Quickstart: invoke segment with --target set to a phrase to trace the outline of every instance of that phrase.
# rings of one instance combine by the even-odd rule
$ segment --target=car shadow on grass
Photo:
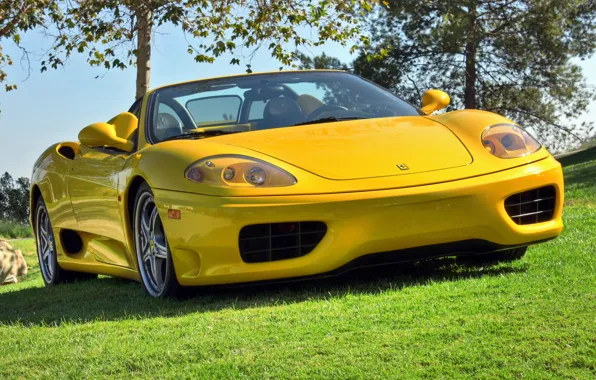
[[[422,262],[388,265],[380,267],[356,269],[344,274],[329,278],[288,283],[264,284],[239,287],[223,287],[191,288],[182,299],[153,299],[144,294],[139,283],[113,278],[106,278],[46,288],[34,287],[0,294],[0,324],[10,325],[15,324],[53,326],[82,323],[93,321],[111,321],[160,317],[174,317],[193,313],[210,312],[226,309],[245,309],[343,297],[355,294],[373,294],[389,290],[397,291],[401,289],[425,284],[519,273],[526,271],[527,263],[478,267],[457,265],[454,258],[442,258]]]

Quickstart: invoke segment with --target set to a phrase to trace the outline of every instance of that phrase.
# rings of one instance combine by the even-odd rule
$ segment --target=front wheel
[[[133,225],[136,257],[141,281],[146,292],[153,297],[159,298],[176,295],[180,288],[175,272],[167,239],[151,189],[146,183],[139,188],[135,201]]]

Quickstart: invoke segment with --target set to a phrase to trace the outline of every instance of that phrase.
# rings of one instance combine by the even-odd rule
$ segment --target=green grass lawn
[[[565,159],[566,191],[565,230],[558,239],[531,248],[523,261],[478,268],[458,266],[451,258],[358,272],[330,280],[288,285],[234,289],[203,289],[194,297],[180,301],[151,299],[144,295],[138,283],[109,278],[45,289],[36,266],[24,282],[0,288],[0,379],[41,377],[50,378],[146,377],[169,378],[191,377],[320,378],[503,378],[596,378],[596,149]],[[29,239],[13,244],[28,253],[28,263],[35,265],[34,245]]]

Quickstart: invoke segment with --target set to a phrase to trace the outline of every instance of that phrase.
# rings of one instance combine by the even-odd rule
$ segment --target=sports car
[[[514,260],[523,256],[528,246],[554,238],[562,231],[563,178],[560,164],[524,129],[503,116],[478,110],[460,110],[438,113],[451,103],[448,95],[436,89],[425,92],[419,109],[373,83],[347,72],[314,70],[250,74],[186,82],[153,89],[124,112],[106,122],[92,124],[82,129],[76,142],[61,142],[48,148],[34,164],[31,193],[31,220],[35,233],[42,276],[47,285],[105,274],[140,281],[150,297],[173,296],[181,287],[300,279],[333,274],[358,266],[449,256],[472,260]]]

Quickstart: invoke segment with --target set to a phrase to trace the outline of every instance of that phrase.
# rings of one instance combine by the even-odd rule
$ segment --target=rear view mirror
[[[193,99],[186,102],[185,106],[191,114],[197,126],[208,124],[219,123],[223,124],[230,123],[236,123],[239,118],[242,104],[242,98],[237,95],[221,95],[223,96],[202,97],[204,98]]]

